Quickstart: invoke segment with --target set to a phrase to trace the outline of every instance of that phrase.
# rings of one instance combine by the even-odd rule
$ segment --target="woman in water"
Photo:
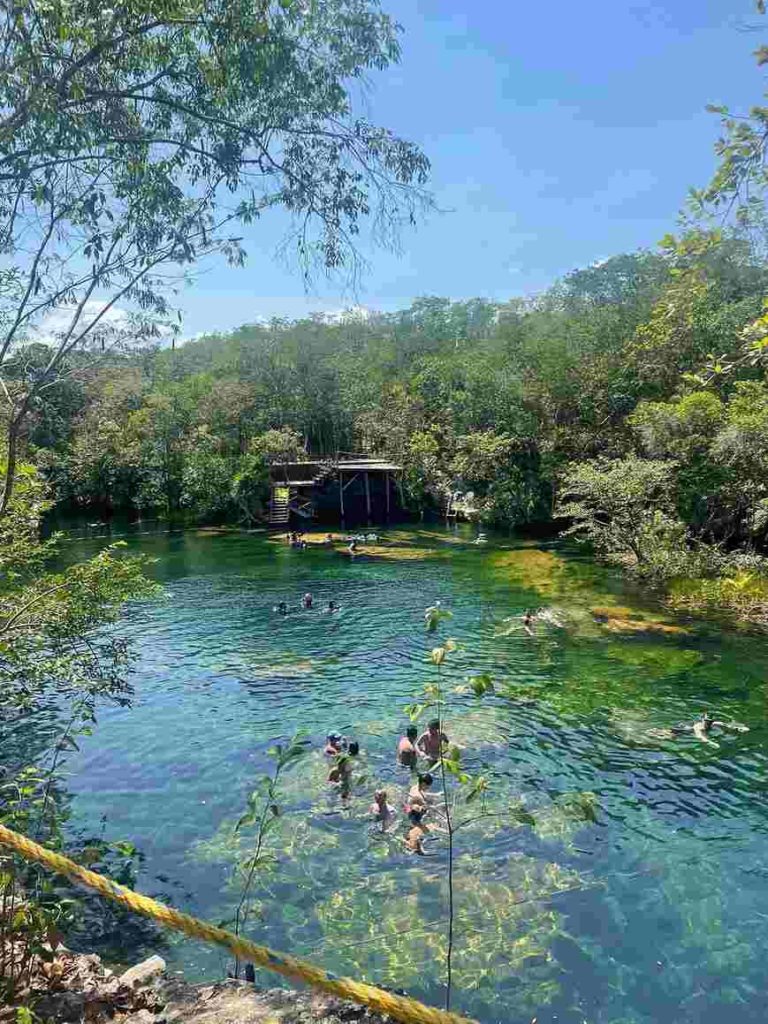
[[[410,789],[408,797],[408,801],[405,807],[406,812],[410,813],[415,810],[426,811],[432,802],[433,798],[429,792],[433,784],[433,777],[429,772],[418,775],[417,783]]]

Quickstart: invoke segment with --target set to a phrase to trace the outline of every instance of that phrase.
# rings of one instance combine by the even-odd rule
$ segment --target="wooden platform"
[[[268,518],[271,525],[287,525],[294,515],[306,520],[316,514],[316,504],[321,498],[327,511],[329,502],[329,490],[332,486],[338,497],[337,510],[343,525],[351,497],[358,506],[364,498],[365,517],[369,523],[389,519],[392,507],[392,484],[394,475],[401,473],[402,467],[388,457],[349,453],[339,453],[335,456],[311,458],[305,460],[272,464],[270,471],[272,492]],[[357,491],[346,493],[360,479],[363,485],[358,484]]]

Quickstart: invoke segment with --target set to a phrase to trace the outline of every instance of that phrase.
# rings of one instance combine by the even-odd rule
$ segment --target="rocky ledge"
[[[390,1018],[372,1013],[351,1003],[311,992],[280,989],[260,990],[249,982],[228,980],[213,984],[191,984],[167,975],[163,959],[155,955],[119,975],[104,966],[99,957],[62,951],[51,964],[46,964],[45,985],[38,982],[24,1001],[39,1019],[60,1024],[322,1024],[346,1024],[350,1022],[385,1024]],[[17,1021],[15,1007],[0,1008],[0,1023]]]

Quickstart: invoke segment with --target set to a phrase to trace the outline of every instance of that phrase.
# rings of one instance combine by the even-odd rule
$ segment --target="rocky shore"
[[[391,1020],[344,1001],[311,992],[280,989],[259,989],[249,982],[228,980],[213,984],[191,984],[168,975],[162,958],[154,956],[120,974],[112,971],[97,956],[61,951],[46,968],[25,1003],[38,1019],[55,1024],[322,1024],[347,1024],[353,1022],[383,1024]],[[0,1007],[0,1023],[17,1024],[17,1007]]]

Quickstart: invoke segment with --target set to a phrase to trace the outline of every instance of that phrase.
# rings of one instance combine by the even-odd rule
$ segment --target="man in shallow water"
[[[427,730],[418,738],[417,747],[423,754],[433,762],[439,760],[442,752],[443,744],[449,744],[449,737],[440,729],[440,723],[439,719],[434,719],[429,722]]]
[[[397,750],[397,760],[400,765],[410,768],[415,768],[417,763],[418,755],[416,744],[418,733],[416,726],[409,726],[406,731],[406,734],[400,739]]]

